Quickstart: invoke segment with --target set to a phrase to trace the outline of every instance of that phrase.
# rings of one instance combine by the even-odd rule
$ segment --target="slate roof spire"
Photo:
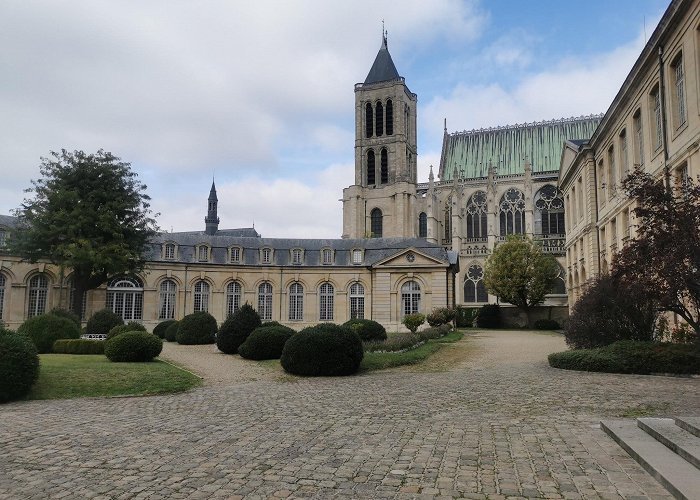
[[[213,178],[208,201],[208,206],[207,215],[205,218],[205,232],[208,234],[216,234],[220,220],[217,213],[218,211],[218,199],[216,191],[214,179]]]
[[[371,84],[386,81],[391,81],[401,78],[395,66],[388,49],[387,33],[383,28],[382,33],[382,43],[374,62],[363,84]]]

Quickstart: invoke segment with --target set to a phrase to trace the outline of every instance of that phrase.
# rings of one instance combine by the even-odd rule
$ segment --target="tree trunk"
[[[84,282],[78,277],[74,275],[73,280],[73,300],[70,306],[70,310],[79,317],[82,322],[83,318],[82,311],[83,298],[87,290]]]

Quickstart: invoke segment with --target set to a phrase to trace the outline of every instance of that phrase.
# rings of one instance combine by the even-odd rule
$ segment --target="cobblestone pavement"
[[[600,374],[561,371],[548,367],[545,354],[565,348],[560,336],[520,332],[483,332],[469,335],[423,368],[394,370],[353,377],[304,379],[289,377],[205,386],[184,394],[154,397],[19,402],[0,406],[0,498],[233,498],[304,497],[327,498],[431,498],[435,497],[502,498],[670,498],[665,491],[597,427],[599,418],[642,413],[661,415],[700,415],[700,379]],[[440,365],[440,357],[462,360]]]

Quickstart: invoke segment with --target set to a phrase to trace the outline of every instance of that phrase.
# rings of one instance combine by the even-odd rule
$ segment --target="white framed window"
[[[234,281],[229,283],[227,287],[226,298],[226,308],[227,316],[233,315],[241,307],[242,289],[240,283]]]
[[[194,289],[194,312],[208,312],[208,306],[210,290],[210,286],[206,281],[200,280],[195,284]]]
[[[303,286],[297,282],[291,284],[289,291],[289,321],[303,321],[303,303],[304,295]]]
[[[620,154],[620,158],[621,166],[620,171],[621,179],[624,179],[629,173],[629,157],[627,136],[626,129],[624,129],[619,133]]]
[[[640,166],[644,164],[644,137],[641,112],[639,108],[633,116],[634,147],[634,162]]]
[[[353,250],[352,251],[352,263],[356,265],[361,264],[362,264],[363,260],[363,251],[360,249],[355,249]]]
[[[415,281],[408,281],[402,285],[401,290],[402,312],[402,316],[419,313],[420,309],[421,292],[420,285]]]
[[[653,121],[652,119],[653,131],[653,150],[655,151],[662,147],[662,128],[661,107],[661,103],[659,85],[657,84],[652,91],[650,95],[651,106]]]
[[[291,250],[292,264],[295,265],[301,265],[303,260],[303,250],[301,249],[296,248]]]
[[[164,259],[169,260],[171,260],[175,259],[175,244],[171,243],[166,243],[164,247]]]
[[[328,248],[324,248],[326,249],[322,249],[322,264],[325,265],[329,265],[333,264],[333,250]]]
[[[270,248],[263,248],[261,251],[261,260],[263,264],[270,264],[272,261],[272,249]]]
[[[685,87],[684,80],[684,70],[682,54],[679,54],[674,60],[672,64],[674,87],[674,91],[672,95],[672,100],[674,107],[673,119],[675,128],[679,128],[686,123],[687,114],[686,109]]]
[[[197,253],[199,262],[207,262],[209,259],[209,247],[205,245],[201,245],[198,247],[198,251]]]
[[[107,287],[106,307],[121,317],[126,321],[142,319],[143,303],[143,285],[137,278],[129,277],[120,277],[112,280]]]
[[[238,247],[231,247],[230,250],[230,262],[233,263],[239,263],[241,260],[241,255],[242,253],[240,248]]]
[[[320,288],[319,293],[320,312],[319,317],[320,321],[333,321],[334,301],[334,286],[330,283],[323,283]]]
[[[0,273],[0,322],[3,318],[3,311],[4,299],[6,284],[7,283],[6,279],[4,275]]]
[[[258,288],[258,307],[257,311],[261,319],[268,321],[272,319],[272,298],[273,294],[272,285],[268,282],[262,282]]]
[[[364,287],[361,283],[357,282],[351,285],[350,290],[350,319],[364,319],[364,296],[365,294]]]
[[[159,288],[159,296],[158,319],[175,319],[175,313],[176,283],[172,280],[168,279],[162,282]]]

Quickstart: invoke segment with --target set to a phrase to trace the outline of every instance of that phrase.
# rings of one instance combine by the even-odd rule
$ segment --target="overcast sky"
[[[119,1],[109,0],[59,1],[5,0],[0,3],[0,215],[19,206],[32,179],[37,179],[40,158],[53,150],[110,151],[130,163],[147,187],[162,230],[202,230],[212,175],[216,180],[221,228],[254,227],[265,237],[336,238],[342,234],[342,188],[354,182],[354,83],[363,81],[379,49],[383,19],[388,32],[390,54],[411,91],[418,93],[418,179],[425,182],[430,165],[439,165],[444,119],[450,132],[461,130],[605,112],[669,2],[665,0],[522,0],[460,1],[445,0],[357,1]]]

